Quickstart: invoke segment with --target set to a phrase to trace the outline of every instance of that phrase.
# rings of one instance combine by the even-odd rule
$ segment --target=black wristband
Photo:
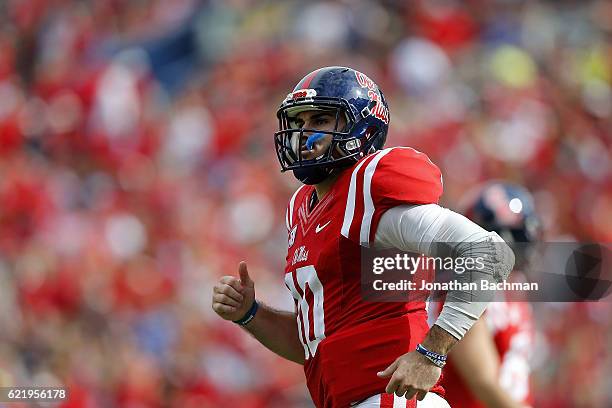
[[[244,327],[247,324],[254,318],[259,306],[257,301],[255,300],[254,300],[252,305],[248,312],[240,319],[232,322]]]

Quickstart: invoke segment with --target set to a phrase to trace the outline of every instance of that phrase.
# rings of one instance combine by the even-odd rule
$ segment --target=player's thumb
[[[393,374],[397,367],[397,360],[396,360],[389,366],[384,370],[377,373],[377,376],[382,378],[386,378],[391,376]]]
[[[241,284],[246,287],[252,288],[254,287],[254,283],[252,279],[250,277],[248,272],[247,265],[245,261],[241,261],[239,265],[239,276]]]

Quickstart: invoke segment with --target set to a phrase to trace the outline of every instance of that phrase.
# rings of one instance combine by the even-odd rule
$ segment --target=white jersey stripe
[[[387,148],[376,154],[376,156],[370,162],[366,168],[364,176],[364,185],[363,189],[364,199],[364,212],[361,224],[360,235],[360,245],[369,246],[369,240],[371,224],[375,208],[371,194],[371,185],[373,176],[378,162],[393,149],[391,148]]]
[[[393,395],[393,408],[406,408],[407,406],[407,401],[405,397],[398,397],[397,395]]]
[[[295,192],[290,200],[288,210],[286,217],[286,220],[287,230],[291,230],[292,226],[293,214],[294,205],[296,197],[300,191],[301,189],[305,187],[305,185],[301,185]]]
[[[362,401],[358,403],[354,403],[349,406],[352,408],[380,408],[381,402],[381,394],[377,394]]]
[[[305,355],[305,359],[309,359],[309,353],[305,342],[303,336],[301,327],[303,323],[301,320],[301,315],[300,310],[301,306],[300,301],[301,297],[298,292],[294,284],[293,280],[292,273],[286,273],[284,279],[287,286],[292,294],[292,295],[297,302],[296,312],[297,314],[297,326],[298,334],[300,341],[303,346]]]
[[[363,160],[353,171],[351,177],[347,199],[343,224],[341,229],[341,233],[344,237],[348,238],[351,225],[353,220],[355,208],[356,184],[357,173],[366,161],[367,160]]]

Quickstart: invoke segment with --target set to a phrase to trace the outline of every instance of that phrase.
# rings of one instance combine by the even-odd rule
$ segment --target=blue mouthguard
[[[314,143],[321,139],[326,135],[322,133],[315,133],[308,137],[308,138],[305,145],[308,150],[312,150]]]

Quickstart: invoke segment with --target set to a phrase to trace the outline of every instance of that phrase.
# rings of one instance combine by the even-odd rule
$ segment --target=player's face
[[[326,131],[343,130],[346,125],[346,120],[343,115],[338,115],[338,123],[336,123],[337,114],[335,110],[326,111],[316,110],[304,111],[297,114],[294,121],[296,126],[300,128],[322,131]],[[318,138],[314,142],[311,149],[307,149],[307,139],[317,132],[305,131],[300,141],[300,153],[303,160],[310,160],[320,156],[326,153],[330,146],[332,141],[332,134],[325,134]]]

